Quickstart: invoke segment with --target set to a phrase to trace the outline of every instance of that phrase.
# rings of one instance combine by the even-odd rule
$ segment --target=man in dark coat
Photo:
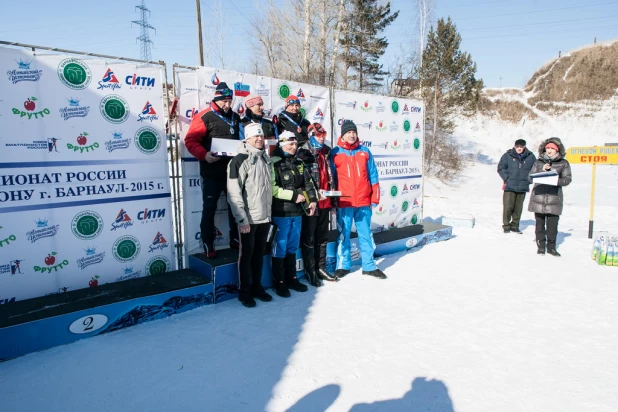
[[[569,163],[566,159],[566,150],[560,139],[555,136],[544,141],[539,148],[539,156],[530,172],[531,174],[542,172],[555,171],[558,175],[557,186],[542,184],[534,184],[529,204],[528,211],[535,213],[536,227],[537,254],[544,255],[547,246],[547,253],[557,257],[561,256],[556,249],[559,216],[563,209],[563,194],[562,187],[570,184],[572,180],[571,168]],[[533,179],[529,178],[530,183],[533,183]]]
[[[185,145],[187,149],[199,162],[203,200],[203,208],[200,229],[204,252],[209,259],[217,256],[214,244],[215,240],[215,215],[219,198],[222,191],[227,193],[227,167],[232,157],[223,158],[215,156],[211,151],[212,138],[239,140],[240,116],[231,110],[233,91],[222,81],[217,87],[211,103],[206,109],[194,115],[185,139]],[[230,247],[239,250],[238,228],[232,213],[228,210]]]
[[[308,133],[307,129],[311,123],[306,119],[304,119],[301,110],[301,105],[300,98],[294,95],[286,97],[284,109],[279,115],[273,118],[273,122],[277,125],[279,135],[285,131],[289,131],[293,133],[299,146],[305,143],[308,139]]]
[[[501,158],[497,168],[498,173],[503,181],[503,229],[504,233],[512,232],[521,234],[519,227],[525,197],[529,189],[528,175],[536,159],[533,153],[526,148],[526,141],[522,139],[515,140],[514,148],[508,150]]]

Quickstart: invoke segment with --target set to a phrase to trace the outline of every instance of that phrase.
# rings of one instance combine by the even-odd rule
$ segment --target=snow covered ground
[[[478,150],[485,154],[462,175],[456,187],[426,181],[425,218],[436,221],[441,217],[476,217],[475,228],[455,228],[453,240],[429,245],[414,253],[391,255],[378,261],[390,279],[382,281],[362,276],[359,269],[338,283],[302,294],[245,309],[235,300],[0,363],[0,397],[4,409],[18,411],[465,411],[475,412],[546,411],[618,411],[618,293],[618,267],[597,266],[590,258],[591,242],[587,237],[591,175],[589,166],[573,166],[574,183],[565,190],[565,211],[559,223],[559,258],[536,255],[533,215],[524,211],[521,228],[523,235],[501,233],[501,182],[495,171],[498,156],[512,144],[510,135],[497,142],[478,139]],[[618,235],[618,171],[614,166],[599,167],[594,228]]]

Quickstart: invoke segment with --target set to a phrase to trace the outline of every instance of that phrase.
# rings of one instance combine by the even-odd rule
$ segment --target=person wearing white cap
[[[272,207],[272,221],[278,228],[272,250],[272,267],[275,293],[282,297],[290,297],[289,288],[299,292],[306,292],[308,287],[297,280],[296,273],[296,252],[299,247],[303,214],[313,215],[317,206],[317,191],[313,185],[309,171],[304,165],[303,161],[296,156],[297,146],[296,136],[291,131],[284,131],[280,135],[271,164],[271,180],[273,198]]]
[[[264,148],[264,133],[260,123],[252,123],[245,126],[244,140],[239,144],[238,153],[229,163],[227,173],[227,199],[232,214],[238,227],[240,238],[240,244],[238,265],[239,277],[239,300],[245,307],[252,307],[256,306],[255,298],[264,302],[272,301],[272,297],[264,289],[261,282],[263,262],[270,225],[271,217],[272,191],[270,183],[270,159]]]

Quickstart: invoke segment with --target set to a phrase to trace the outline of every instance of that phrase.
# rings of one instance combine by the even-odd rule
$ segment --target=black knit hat
[[[345,135],[346,133],[350,131],[354,131],[358,133],[357,127],[353,121],[349,120],[345,120],[342,126],[341,127],[341,136]]]
[[[521,146],[525,147],[526,145],[526,141],[523,139],[517,139],[515,142],[515,146],[518,147],[516,146]]]
[[[229,88],[225,82],[222,82],[217,85],[215,92],[215,95],[212,100],[214,101],[227,100],[231,100],[233,97],[233,91]]]

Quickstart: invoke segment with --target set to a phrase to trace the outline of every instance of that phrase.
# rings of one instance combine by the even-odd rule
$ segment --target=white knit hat
[[[296,141],[296,136],[293,132],[289,131],[285,131],[280,134],[279,133],[279,137],[278,141],[280,146],[286,145]]]
[[[261,124],[257,123],[250,123],[245,126],[244,127],[244,135],[245,139],[247,139],[257,135],[264,136],[264,133]]]

